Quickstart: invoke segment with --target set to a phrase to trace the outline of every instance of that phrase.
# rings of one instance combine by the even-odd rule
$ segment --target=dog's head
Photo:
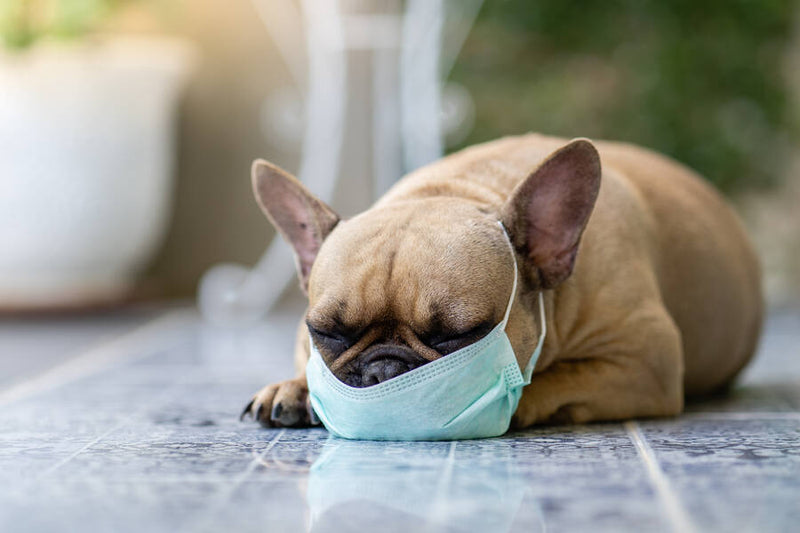
[[[310,299],[306,318],[309,333],[328,367],[341,381],[355,387],[372,386],[451,353],[480,339],[501,321],[513,286],[513,259],[520,265],[520,291],[506,330],[522,367],[526,364],[539,334],[530,303],[537,291],[554,287],[571,275],[579,243],[598,193],[600,180],[600,159],[591,142],[577,139],[551,155],[517,187],[502,206],[491,206],[452,196],[431,196],[385,204],[344,221],[291,175],[263,160],[253,165],[253,184],[258,203],[279,232],[293,246],[301,286]],[[507,228],[517,258],[512,253],[498,220]]]

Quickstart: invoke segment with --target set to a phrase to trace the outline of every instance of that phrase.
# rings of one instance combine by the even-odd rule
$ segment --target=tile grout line
[[[145,349],[139,356],[131,355],[136,344],[146,343],[150,338],[169,330],[173,327],[187,322],[188,314],[184,309],[164,313],[142,325],[102,343],[38,376],[34,377],[0,393],[0,407],[19,399],[52,389],[75,380],[98,372],[108,367],[112,363],[129,362],[151,354]],[[58,461],[33,478],[37,482],[47,477],[115,432],[129,425],[134,417],[129,414],[124,420],[120,421],[68,456]],[[166,400],[183,380],[179,380],[156,396],[155,405],[160,405]],[[133,416],[146,411],[148,407],[144,407]]]
[[[267,445],[264,450],[257,454],[250,462],[243,473],[234,480],[234,485],[230,490],[234,490],[246,480],[255,468],[262,464],[262,460],[265,456],[278,442],[286,432],[286,428],[280,430],[277,434]]]
[[[282,429],[269,441],[264,450],[256,454],[241,474],[240,474],[227,486],[225,491],[218,495],[211,504],[207,506],[206,510],[199,520],[193,522],[188,530],[183,531],[205,531],[205,529],[213,518],[212,517],[224,504],[228,502],[233,494],[247,479],[257,467],[261,464],[261,460],[278,442],[286,432],[286,428]]]
[[[445,468],[442,476],[441,481],[447,485],[449,485],[451,480],[455,462],[455,452],[456,446],[458,441],[451,441],[449,446],[448,453],[446,460]]]
[[[129,423],[125,421],[117,424],[115,426],[101,434],[91,441],[65,458],[64,458],[51,466],[36,476],[36,482],[48,476],[93,446],[101,441],[109,435],[125,426]]]
[[[164,313],[147,323],[109,341],[104,342],[38,375],[13,385],[7,389],[0,392],[0,408],[19,400],[46,391],[98,372],[114,363],[136,360],[151,354],[144,350],[137,357],[132,347],[176,326],[189,322],[191,313],[185,310],[177,310]]]
[[[640,457],[644,463],[647,473],[665,510],[674,532],[679,533],[695,533],[696,529],[691,519],[681,503],[668,478],[659,464],[654,452],[646,440],[638,423],[634,421],[626,421],[624,426]]]
[[[179,380],[156,396],[156,400],[152,406],[146,406],[137,411],[132,415],[125,416],[125,419],[117,423],[110,429],[101,434],[91,441],[65,458],[64,458],[48,468],[36,477],[37,481],[48,476],[86,451],[103,440],[111,434],[131,424],[134,418],[138,416],[157,405],[162,405],[163,403],[182,382]]]
[[[458,441],[451,441],[448,448],[448,453],[442,474],[436,486],[436,492],[439,494],[446,494],[452,483],[452,479],[455,462],[455,450]],[[442,499],[436,499],[432,513],[432,515],[438,518],[443,516],[446,517],[446,512],[442,509],[445,504],[443,503]]]

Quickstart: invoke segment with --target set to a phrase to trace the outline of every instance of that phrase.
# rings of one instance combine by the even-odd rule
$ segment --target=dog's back
[[[754,354],[762,320],[762,298],[759,263],[738,216],[717,192],[690,169],[654,152],[622,143],[600,142],[597,146],[604,164],[632,183],[642,196],[655,223],[657,252],[654,262],[664,303],[681,331],[685,358],[685,389],[688,394],[706,394],[728,384]]]
[[[691,170],[659,154],[628,144],[598,141],[594,143],[600,153],[603,170],[601,193],[585,232],[572,280],[555,290],[562,292],[561,300],[577,307],[590,300],[600,284],[615,285],[615,290],[625,293],[627,286],[622,263],[646,262],[648,271],[656,277],[662,300],[681,333],[685,365],[684,382],[685,392],[690,395],[711,393],[728,384],[754,354],[762,319],[762,299],[758,261],[737,216],[720,195]],[[518,183],[526,177],[551,153],[566,143],[566,139],[531,134],[502,139],[469,148],[416,171],[399,182],[377,205],[426,196],[448,196],[467,197],[490,206],[500,206]]]

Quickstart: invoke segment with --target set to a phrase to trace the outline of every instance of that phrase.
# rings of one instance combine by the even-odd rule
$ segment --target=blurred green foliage
[[[476,127],[464,144],[480,142],[508,134],[535,131],[558,135],[629,141],[666,153],[699,171],[720,188],[730,190],[768,185],[779,177],[787,154],[797,140],[784,64],[798,2],[788,0],[487,0],[450,78],[468,87],[477,103]]]
[[[37,40],[48,37],[66,39],[78,37],[93,30],[118,8],[134,0],[0,0],[0,35],[3,45],[9,49],[22,49],[33,45]]]

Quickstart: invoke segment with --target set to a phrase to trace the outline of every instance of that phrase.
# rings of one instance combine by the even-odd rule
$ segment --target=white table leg
[[[305,19],[309,63],[306,123],[301,162],[298,177],[308,188],[325,201],[330,202],[335,191],[339,168],[347,90],[347,58],[338,0],[301,0]],[[238,324],[257,320],[273,306],[295,275],[291,257],[280,237],[276,236],[265,253],[252,270],[238,265],[220,265],[209,270],[201,279],[198,295],[198,303],[205,317],[215,323]]]

